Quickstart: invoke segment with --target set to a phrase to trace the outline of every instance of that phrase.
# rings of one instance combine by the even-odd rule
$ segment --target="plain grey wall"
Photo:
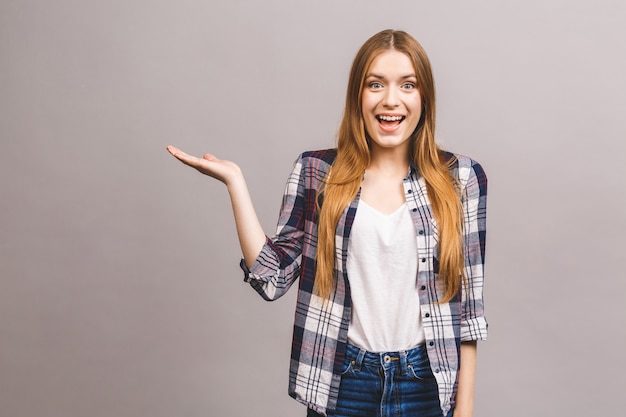
[[[483,164],[490,179],[486,301],[491,340],[480,344],[475,416],[617,415],[624,408],[626,323],[623,257],[626,228],[624,155],[626,151],[626,7],[622,1],[370,1],[275,1],[4,0],[0,1],[0,416],[14,417],[303,416],[305,409],[286,395],[288,366],[295,291],[273,304],[266,304],[244,283],[238,265],[240,254],[225,188],[178,163],[163,150],[170,143],[197,155],[207,151],[238,162],[245,170],[261,221],[272,234],[285,181],[298,152],[333,146],[351,60],[366,38],[384,28],[405,29],[423,43],[433,63],[438,90],[439,117],[438,136],[444,147],[472,156]]]

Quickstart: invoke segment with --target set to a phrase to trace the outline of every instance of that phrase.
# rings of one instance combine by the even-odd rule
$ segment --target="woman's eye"
[[[371,82],[369,85],[370,88],[374,89],[378,89],[382,88],[382,84],[379,82]]]
[[[406,83],[402,85],[402,88],[405,89],[412,89],[416,88],[415,84],[411,83]]]

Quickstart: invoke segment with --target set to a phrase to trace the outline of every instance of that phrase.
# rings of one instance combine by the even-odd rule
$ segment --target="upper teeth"
[[[404,117],[402,116],[393,116],[379,115],[378,118],[385,121],[398,121],[402,119]]]

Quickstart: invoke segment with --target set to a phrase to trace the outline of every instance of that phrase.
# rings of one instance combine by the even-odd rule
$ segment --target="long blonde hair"
[[[335,230],[342,213],[358,193],[363,175],[370,162],[370,149],[366,135],[361,104],[362,90],[367,73],[374,59],[385,50],[396,50],[407,55],[414,66],[422,102],[422,117],[411,139],[410,156],[426,183],[428,195],[438,228],[439,238],[439,278],[443,281],[445,292],[440,302],[450,301],[459,292],[464,263],[462,232],[462,208],[455,180],[450,173],[450,165],[455,162],[446,158],[435,142],[435,87],[429,60],[423,48],[413,37],[402,31],[385,30],[376,34],[366,41],[357,54],[353,62],[348,83],[344,113],[338,132],[337,156],[318,198],[323,194],[323,203],[320,207],[318,229],[318,245],[316,261],[315,293],[326,299],[331,297],[335,283],[334,273],[335,259]]]

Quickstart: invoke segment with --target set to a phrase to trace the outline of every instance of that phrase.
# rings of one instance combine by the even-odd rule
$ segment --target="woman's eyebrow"
[[[371,73],[366,76],[366,79],[371,78],[384,79],[386,78],[382,75]],[[415,74],[406,74],[408,75],[401,76],[400,79],[417,78]]]

